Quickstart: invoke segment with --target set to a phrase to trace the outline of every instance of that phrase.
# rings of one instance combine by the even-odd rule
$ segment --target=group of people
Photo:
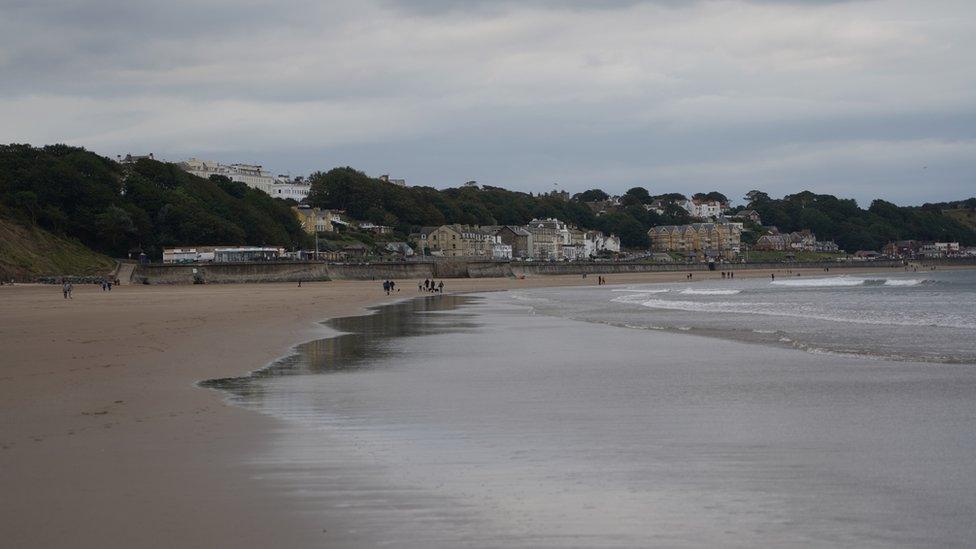
[[[734,278],[734,272],[730,271],[726,272],[725,271],[721,272],[721,276],[723,279],[730,278],[728,279]]]
[[[429,279],[425,279],[423,282],[418,284],[418,291],[424,291],[432,293],[443,293],[444,283],[443,281],[437,282],[433,280]]]
[[[62,291],[64,299],[73,299],[73,283],[67,278],[62,278]],[[107,278],[102,278],[96,282],[100,285],[102,291],[111,291],[112,287],[120,284],[120,280],[116,277],[113,281]]]
[[[396,289],[396,283],[391,280],[385,280],[383,283],[383,288],[387,295],[389,295],[393,292],[400,291]]]

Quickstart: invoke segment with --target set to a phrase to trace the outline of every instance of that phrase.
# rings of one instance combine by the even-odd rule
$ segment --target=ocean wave
[[[681,294],[690,295],[734,295],[738,294],[743,290],[735,289],[695,289],[687,288],[680,291]]]
[[[796,278],[772,281],[771,284],[779,286],[796,287],[844,287],[867,286],[889,286],[908,287],[931,282],[930,280],[924,279],[902,279],[898,278],[892,279],[870,279],[842,276],[842,277],[802,279]]]
[[[819,278],[812,278],[804,279],[798,278],[772,281],[771,284],[780,286],[803,287],[846,287],[864,285],[867,281],[866,279],[846,277]]]
[[[889,286],[914,286],[928,282],[927,280],[923,279],[888,279],[884,281],[884,285]]]
[[[778,304],[765,302],[697,301],[651,299],[642,301],[631,301],[645,307],[652,308],[696,312],[750,314],[810,319],[858,324],[898,326],[924,326],[963,329],[976,329],[976,324],[960,318],[934,318],[921,316],[917,318],[900,318],[884,317],[877,314],[862,317],[854,316],[843,316],[836,314],[829,314],[804,306],[791,305],[783,308]]]
[[[613,289],[610,291],[617,292],[624,292],[646,294],[651,294],[666,293],[671,290],[664,288],[666,289]]]

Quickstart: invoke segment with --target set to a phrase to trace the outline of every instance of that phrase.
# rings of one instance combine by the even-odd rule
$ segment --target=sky
[[[865,207],[877,196],[903,205],[965,198],[976,194],[976,3],[971,0],[613,0],[587,2],[579,0],[358,0],[349,2],[312,0],[174,0],[150,3],[137,0],[0,0],[0,143],[69,143],[108,156],[149,153],[172,162],[192,157],[228,162],[260,163],[275,173],[298,175],[349,165],[373,175],[388,174],[411,184],[450,187],[469,181],[532,192],[599,188],[616,195],[635,185],[654,193],[718,190],[735,199],[756,188],[776,197],[804,190],[855,198]]]

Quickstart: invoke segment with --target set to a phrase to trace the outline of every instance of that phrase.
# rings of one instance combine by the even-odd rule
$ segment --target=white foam
[[[875,315],[861,316],[842,316],[835,314],[829,314],[806,305],[787,305],[765,302],[694,301],[654,299],[639,302],[643,307],[696,312],[739,313],[811,319],[858,324],[900,326],[925,326],[967,329],[975,329],[976,325],[965,319],[951,317],[931,318],[931,316],[922,316],[914,318],[906,316],[892,318]]]
[[[738,289],[698,289],[686,288],[679,293],[689,295],[734,295],[738,294],[742,291]]]
[[[664,288],[666,289],[614,289],[610,291],[617,292],[627,292],[631,293],[652,294],[665,293],[671,290]]]
[[[921,284],[926,281],[922,279],[887,279],[884,284],[886,286],[915,286]]]
[[[804,287],[846,287],[863,285],[866,281],[865,279],[845,277],[834,277],[830,278],[809,278],[805,279],[797,278],[781,280],[775,280],[770,283],[774,285]]]

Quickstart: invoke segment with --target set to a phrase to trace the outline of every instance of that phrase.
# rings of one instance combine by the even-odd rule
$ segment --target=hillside
[[[38,226],[55,235],[76,239],[95,251],[115,257],[125,257],[132,251],[143,250],[152,258],[160,259],[164,247],[194,245],[275,245],[287,248],[303,247],[309,242],[287,202],[223,177],[203,179],[180,170],[176,165],[152,160],[140,160],[133,164],[120,164],[80,148],[61,145],[38,147],[20,144],[0,145],[0,203],[10,215],[5,216],[23,226]]]
[[[969,208],[966,209],[961,208],[957,209],[944,210],[943,214],[953,219],[957,222],[973,230],[976,230],[976,210]]]
[[[92,251],[77,241],[59,237],[37,227],[29,228],[17,224],[0,217],[0,279],[7,280],[28,281],[40,276],[75,275],[103,275],[113,270],[116,262],[110,258]]]

